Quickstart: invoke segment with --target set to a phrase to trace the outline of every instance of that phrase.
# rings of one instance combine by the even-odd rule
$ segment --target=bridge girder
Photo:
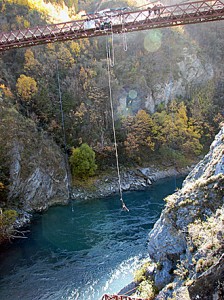
[[[5,33],[0,33],[0,52],[16,48],[28,47],[43,44],[70,40],[87,38],[107,35],[111,33],[118,34],[129,32],[176,26],[190,24],[215,21],[224,20],[224,1],[220,0],[210,1],[207,0],[203,1],[190,2],[169,6],[158,7],[142,10],[132,11],[115,14],[110,16],[111,25],[102,29],[92,26],[92,28],[86,28],[86,24],[90,21],[94,24],[99,21],[96,16],[88,19],[89,20],[81,20],[43,26],[13,31]]]

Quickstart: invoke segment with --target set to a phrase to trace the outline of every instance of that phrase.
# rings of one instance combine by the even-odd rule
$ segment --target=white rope
[[[172,69],[171,51],[171,47],[172,37],[171,35],[168,44],[168,49],[169,67],[169,87],[169,93],[168,95],[167,102],[172,101],[172,97],[173,81],[173,76],[172,72],[173,68]],[[172,146],[173,150],[172,153],[174,164],[174,168],[176,168],[176,161],[175,152],[174,141],[174,137],[172,141]],[[175,118],[173,108],[172,111],[172,119],[173,129],[174,131],[175,123]],[[174,182],[175,190],[177,189],[176,176],[175,174],[174,178]],[[172,32],[170,29],[170,33],[172,36]]]
[[[128,48],[127,43],[127,38],[124,25],[124,17],[122,14],[122,32],[123,46],[123,50],[126,51],[127,51]]]
[[[67,149],[67,145],[66,136],[65,131],[66,133],[65,125],[65,121],[63,108],[62,97],[61,87],[60,80],[59,68],[58,63],[58,59],[56,59],[56,65],[57,77],[58,85],[59,101],[60,105],[61,121],[62,131],[63,137],[63,141],[65,153],[65,165],[67,181],[67,187],[68,199],[71,199],[71,187],[70,182],[71,182],[69,170],[69,166]]]
[[[111,109],[112,125],[113,130],[114,144],[116,160],[117,173],[118,177],[118,181],[120,197],[120,200],[122,204],[122,209],[126,211],[130,211],[129,210],[126,206],[123,200],[123,196],[121,184],[121,177],[120,172],[119,161],[118,152],[116,135],[115,124],[114,114],[113,103],[112,94],[111,81],[110,64],[111,60],[108,41],[108,35],[107,37],[106,45],[107,59],[107,68],[108,74],[109,92],[110,105]]]
[[[111,25],[111,43],[112,55],[112,59],[110,59],[111,63],[110,62],[111,67],[114,67],[115,61],[114,45],[114,38],[112,24]]]
[[[108,55],[109,62],[111,67],[114,67],[115,61],[114,46],[114,44],[113,31],[111,33],[111,48],[109,42],[109,36],[107,32],[107,35],[106,46],[108,54],[107,57]],[[112,51],[112,56],[111,54]]]

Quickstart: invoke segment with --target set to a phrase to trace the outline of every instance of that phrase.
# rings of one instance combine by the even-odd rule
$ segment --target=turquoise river
[[[141,260],[147,259],[147,242],[148,234],[159,217],[165,203],[163,199],[169,194],[173,193],[176,187],[181,185],[183,178],[177,179],[171,178],[160,182],[143,191],[124,193],[124,200],[130,212],[121,211],[119,197],[115,195],[107,198],[84,201],[77,201],[67,206],[58,206],[50,208],[47,212],[35,215],[29,229],[28,238],[18,240],[0,251],[0,300],[35,300],[39,299],[54,300],[60,299],[73,300],[98,300],[105,293],[115,293],[133,280],[133,271],[138,268]]]

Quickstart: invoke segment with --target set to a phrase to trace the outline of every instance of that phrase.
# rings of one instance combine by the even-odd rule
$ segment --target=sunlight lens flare
[[[130,97],[128,98],[135,99],[137,96],[137,91],[133,90],[130,90],[128,96]]]
[[[155,30],[152,30],[145,36],[144,41],[144,48],[149,52],[154,52],[158,50],[161,46],[162,40],[162,34],[160,30],[156,29],[153,29]]]

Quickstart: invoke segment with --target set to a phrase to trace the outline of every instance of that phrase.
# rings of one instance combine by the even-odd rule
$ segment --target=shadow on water
[[[50,300],[63,299],[96,300],[105,292],[115,292],[132,280],[132,271],[139,265],[139,259],[147,257],[147,237],[148,233],[158,218],[164,205],[163,198],[174,192],[174,179],[162,181],[143,191],[124,193],[124,199],[129,209],[129,213],[121,211],[120,202],[118,196],[73,203],[73,210],[68,206],[58,206],[50,208],[47,212],[35,216],[31,226],[31,232],[27,239],[18,241],[0,252],[0,299],[21,299],[25,300],[32,299],[46,299]],[[183,178],[178,178],[177,186],[181,185]]]

